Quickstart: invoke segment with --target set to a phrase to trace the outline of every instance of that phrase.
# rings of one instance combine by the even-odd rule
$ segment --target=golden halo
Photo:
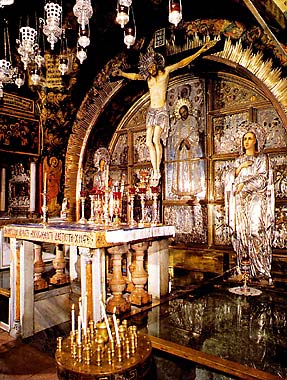
[[[186,98],[180,98],[176,103],[174,109],[174,114],[177,119],[180,119],[181,117],[179,111],[182,106],[186,106],[188,109],[188,114],[191,114],[192,109],[192,105],[190,100]]]

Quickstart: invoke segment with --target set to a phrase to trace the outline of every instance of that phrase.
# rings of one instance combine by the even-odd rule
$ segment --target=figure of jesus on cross
[[[201,54],[215,45],[218,41],[214,40],[207,42],[195,53],[175,63],[168,66],[164,66],[164,57],[160,54],[154,51],[152,47],[149,47],[146,53],[140,55],[139,64],[139,73],[134,73],[124,72],[119,69],[112,73],[113,76],[121,76],[133,80],[146,80],[148,85],[150,97],[150,105],[147,113],[146,122],[146,144],[149,150],[153,171],[153,175],[151,183],[152,186],[157,186],[161,176],[160,171],[160,166],[162,158],[163,148],[162,149],[161,139],[166,138],[169,130],[169,115],[166,100],[170,73],[178,69],[185,67]]]

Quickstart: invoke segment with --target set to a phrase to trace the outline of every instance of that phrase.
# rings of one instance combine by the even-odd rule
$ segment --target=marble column
[[[106,249],[111,256],[112,263],[113,267],[113,271],[112,276],[109,282],[110,290],[111,288],[112,296],[107,300],[106,310],[111,313],[119,314],[124,312],[129,311],[131,306],[129,301],[123,297],[123,293],[126,287],[126,282],[122,274],[122,256],[128,251],[127,244],[116,246]]]
[[[83,301],[87,294],[87,312],[92,314],[91,318],[95,323],[101,319],[101,311],[100,302],[103,298],[103,294],[105,294],[105,249],[91,249],[87,248],[79,247],[79,251],[81,263],[81,297]]]
[[[131,272],[131,271],[133,267],[132,258],[132,254],[130,250],[128,250],[126,257],[126,261],[127,261],[126,265],[126,269],[127,285],[126,290],[129,294],[132,290],[134,290],[135,287],[132,281]]]
[[[34,289],[33,266],[33,243],[26,241],[18,241],[14,238],[10,238],[11,256],[12,256],[10,277],[11,291],[10,314],[10,335],[14,337],[20,337],[25,338],[34,334]]]
[[[139,305],[140,306],[151,302],[152,298],[151,294],[150,294],[145,290],[145,286],[147,282],[148,277],[148,273],[144,270],[144,257],[148,247],[149,243],[147,242],[141,242],[130,245],[134,252],[133,254],[134,258],[133,263],[133,267],[131,271],[131,278],[133,283],[135,287],[132,291],[129,298],[131,304]]]

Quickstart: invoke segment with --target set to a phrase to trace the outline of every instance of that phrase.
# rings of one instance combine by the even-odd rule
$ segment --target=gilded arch
[[[102,85],[98,88],[94,87],[89,91],[80,108],[77,115],[68,144],[66,158],[65,185],[65,197],[69,198],[70,206],[70,220],[74,220],[78,218],[78,214],[81,171],[86,145],[93,128],[104,109],[111,99],[123,87],[123,80],[116,82],[103,81]],[[287,93],[287,79],[282,77],[280,69],[273,69],[271,60],[264,62],[262,54],[252,54],[251,48],[243,49],[240,40],[234,45],[230,39],[226,39],[223,50],[216,54],[210,54],[203,58],[211,61],[220,62],[227,66],[234,68],[245,73],[265,93],[280,116],[285,125],[287,125],[287,102],[285,94]]]

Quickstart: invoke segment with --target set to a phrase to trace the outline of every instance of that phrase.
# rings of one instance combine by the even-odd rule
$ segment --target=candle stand
[[[95,200],[96,196],[95,194],[91,194],[89,195],[90,199],[90,205],[91,213],[90,217],[88,221],[90,223],[94,223],[95,221]]]
[[[250,262],[248,257],[246,257],[242,259],[241,268],[243,284],[243,286],[238,287],[228,288],[229,292],[240,295],[251,296],[256,296],[261,294],[262,292],[259,290],[255,288],[247,286],[247,282],[249,279],[250,266]]]
[[[137,223],[134,219],[134,205],[135,193],[135,189],[136,188],[132,187],[130,188],[129,189],[129,203],[130,211],[128,224],[132,227],[137,225]]]
[[[83,223],[81,224],[87,223],[87,219],[85,217],[85,201],[86,197],[82,195],[81,195],[80,199],[81,205],[81,217],[79,221],[79,223]]]
[[[141,211],[141,219],[138,224],[139,227],[145,227],[146,221],[146,210],[145,205],[146,189],[147,191],[146,187],[140,187],[139,186],[138,191],[140,197]]]
[[[128,379],[140,380],[147,379],[151,376],[152,366],[152,346],[148,336],[137,332],[136,326],[127,326],[127,321],[123,320],[121,325],[113,326],[111,322],[109,328],[112,334],[112,339],[110,339],[105,322],[99,322],[95,324],[92,320],[89,324],[86,335],[81,334],[78,340],[79,334],[78,330],[73,331],[68,338],[64,339],[60,336],[57,340],[57,348],[55,356],[57,369],[57,375],[60,380],[64,380],[73,379],[73,380]]]
[[[47,197],[47,191],[45,191],[42,193],[43,199],[43,204],[41,208],[42,210],[42,222],[41,222],[44,226],[48,224],[48,214]]]
[[[121,223],[121,218],[120,220],[121,213],[121,209],[122,193],[119,191],[113,191],[113,212],[114,216],[113,223],[115,226],[119,226]]]
[[[152,208],[152,217],[151,226],[155,226],[159,224],[158,202],[159,188],[158,186],[154,187],[151,187],[152,199],[153,199]]]
[[[103,198],[104,192],[101,190],[97,190],[95,197],[95,204],[96,218],[95,223],[98,225],[102,225],[104,222],[103,202]]]
[[[110,225],[111,223],[110,217],[109,215],[109,211],[110,203],[109,205],[110,197],[110,192],[107,186],[104,192],[104,224],[106,225]]]

